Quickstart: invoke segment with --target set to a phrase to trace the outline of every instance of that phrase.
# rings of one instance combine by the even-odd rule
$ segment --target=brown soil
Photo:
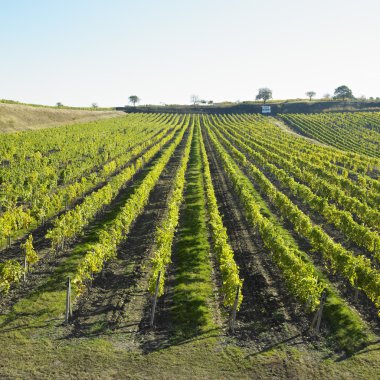
[[[293,237],[303,251],[307,252],[314,263],[327,277],[341,296],[348,301],[351,306],[358,311],[362,318],[370,324],[373,330],[377,333],[380,331],[380,319],[377,315],[377,311],[374,305],[363,292],[359,292],[357,300],[355,296],[355,289],[342,276],[330,274],[326,269],[321,256],[310,253],[311,247],[308,241],[300,236],[295,232],[291,223],[284,221],[283,225]],[[373,258],[371,254],[346,238],[343,233],[332,225],[327,223],[323,217],[312,212],[309,207],[296,198],[288,191],[283,189],[273,175],[255,162],[253,163],[263,172],[276,188],[280,189],[298,208],[311,218],[314,223],[322,226],[326,233],[336,242],[340,244],[345,248],[354,252],[356,255],[363,254],[369,258]],[[272,213],[277,216],[279,220],[283,220],[277,209],[273,206],[267,196],[262,195],[263,199]],[[252,177],[245,168],[238,164],[241,169],[250,180],[257,191],[261,194],[260,188]]]
[[[210,167],[217,199],[235,256],[236,261],[240,268],[240,275],[244,278],[243,293],[244,299],[237,316],[236,335],[242,344],[248,344],[253,341],[259,349],[285,341],[291,344],[300,344],[306,339],[303,335],[309,326],[309,319],[300,308],[285,288],[279,272],[264,249],[260,238],[248,224],[242,211],[242,207],[232,191],[232,185],[222,170],[206,134],[205,134],[205,143],[210,162]]]
[[[70,255],[75,246],[86,240],[91,233],[92,229],[103,222],[110,213],[121,207],[129,195],[133,190],[135,183],[145,176],[149,166],[136,174],[131,185],[127,184],[119,193],[114,200],[97,215],[89,227],[84,230],[83,236],[75,239],[66,246],[64,250],[55,254],[50,247],[49,241],[45,239],[45,235],[48,229],[52,227],[52,219],[48,220],[45,226],[41,226],[31,232],[34,238],[34,247],[37,253],[41,258],[35,265],[30,273],[28,274],[27,281],[12,287],[7,295],[3,295],[0,299],[0,313],[3,313],[15,304],[18,300],[29,295],[41,285],[43,285],[46,281],[54,272]],[[1,251],[1,258],[0,262],[9,259],[18,259],[22,264],[23,260],[19,246],[20,243],[24,242],[27,236],[14,241],[11,247]],[[81,202],[79,199],[72,207]],[[58,215],[62,214],[65,211],[61,211]]]
[[[147,291],[150,272],[149,259],[151,255],[154,242],[154,231],[165,210],[167,197],[169,193],[175,173],[179,163],[186,139],[185,137],[170,160],[151,194],[145,210],[137,219],[130,230],[127,240],[119,247],[117,258],[109,262],[101,273],[95,277],[91,287],[81,299],[74,313],[73,336],[89,336],[103,334],[127,334],[128,338],[125,342],[127,349],[138,348],[141,340],[148,332],[147,325],[151,308],[151,297]]]
[[[379,333],[380,329],[380,319],[377,315],[377,311],[374,305],[366,296],[363,292],[359,292],[359,296],[357,300],[355,300],[355,290],[348,282],[348,281],[338,274],[333,275],[327,270],[321,254],[311,252],[312,247],[306,239],[300,236],[295,232],[292,224],[284,219],[279,213],[277,209],[273,206],[267,196],[261,194],[259,186],[245,169],[239,165],[242,170],[258,192],[260,193],[270,211],[280,220],[281,220],[284,227],[292,236],[297,243],[300,249],[306,252],[316,267],[325,274],[339,295],[349,303],[351,307],[352,307],[358,311],[362,319],[369,323],[374,332]],[[316,217],[311,219],[323,226],[324,231],[334,239],[343,235],[332,226],[325,223],[322,217],[314,216]],[[292,197],[289,198],[303,211],[310,216],[305,207]],[[352,248],[353,244],[348,245],[345,241],[343,246]],[[356,253],[364,253],[362,252],[356,247]],[[335,242],[341,243],[338,238]]]
[[[136,159],[131,159],[120,167],[109,177],[104,181],[97,184],[84,193],[65,209],[62,209],[46,221],[44,226],[41,225],[22,236],[11,239],[11,246],[7,248],[7,241],[3,240],[3,244],[0,248],[0,263],[10,259],[15,259],[22,263],[23,263],[22,253],[19,245],[24,243],[29,235],[32,234],[34,239],[34,245],[37,249],[40,257],[43,259],[47,252],[43,249],[47,242],[43,242],[43,238],[48,230],[53,227],[52,221],[68,210],[75,208],[78,204],[82,203],[85,197],[106,185],[110,178],[117,175],[131,164]],[[94,166],[87,174],[96,173],[99,168]],[[139,157],[141,156],[153,146],[151,144],[140,153]],[[160,141],[170,133],[168,131],[160,140]],[[153,135],[153,137],[160,133],[160,130]],[[61,187],[69,185],[67,184]],[[41,265],[42,260],[40,262]]]
[[[60,211],[46,221],[44,226],[40,226],[18,238],[12,239],[11,243],[11,247],[6,247],[0,250],[0,263],[10,259],[16,259],[21,263],[23,263],[22,253],[19,245],[24,243],[29,235],[32,234],[34,241],[33,243],[35,247],[40,247],[40,244],[48,244],[39,240],[43,239],[49,229],[53,227],[53,220],[57,218],[68,210],[70,210],[82,203],[85,197],[105,186],[110,179],[111,178],[117,175],[134,162],[137,159],[132,159],[121,166],[109,177],[104,181],[95,185],[77,199],[65,209]],[[138,157],[140,157],[153,146],[150,145],[140,153]],[[40,257],[44,257],[46,252],[42,250],[42,247],[38,249]],[[95,173],[99,168],[93,168],[89,173]],[[124,187],[134,180],[133,178],[125,184]],[[160,139],[160,141],[168,135],[166,132],[165,136]],[[136,178],[140,174],[136,174]],[[159,133],[158,131],[154,136]],[[4,243],[8,243],[5,240]]]

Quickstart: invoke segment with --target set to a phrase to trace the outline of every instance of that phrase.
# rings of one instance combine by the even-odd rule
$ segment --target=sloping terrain
[[[125,117],[32,132],[1,135],[0,154],[0,207],[0,251],[0,379],[152,379],[377,379],[380,372],[380,271],[380,213],[379,209],[380,184],[377,174],[377,159],[319,144],[285,131],[270,118],[255,114],[218,115],[136,114]],[[68,277],[70,281],[72,314],[66,316]]]
[[[290,129],[301,135],[342,150],[370,156],[376,158],[380,158],[380,112],[347,112],[345,113],[330,113],[308,114],[280,114],[277,116],[283,120]]]
[[[116,111],[100,111],[61,109],[28,106],[26,105],[0,103],[0,132],[10,133],[25,130],[34,130],[42,128],[53,127],[80,122],[87,122],[107,118],[126,115],[124,112]]]

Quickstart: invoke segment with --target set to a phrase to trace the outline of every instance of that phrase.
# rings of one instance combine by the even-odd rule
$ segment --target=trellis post
[[[159,271],[158,276],[156,281],[156,285],[155,292],[154,296],[152,309],[150,321],[150,327],[153,327],[154,321],[155,311],[157,302],[159,286],[160,283],[161,271]]]

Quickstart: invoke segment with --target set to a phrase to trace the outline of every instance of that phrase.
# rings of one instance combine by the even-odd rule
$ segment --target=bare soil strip
[[[380,319],[377,314],[377,310],[373,304],[363,292],[359,292],[357,300],[356,301],[355,291],[353,288],[345,278],[337,273],[333,275],[327,269],[322,257],[319,253],[313,253],[312,248],[308,241],[304,238],[300,236],[295,232],[291,223],[285,220],[282,223],[284,227],[291,235],[298,245],[300,249],[307,253],[314,264],[328,279],[338,294],[347,301],[350,306],[358,311],[362,319],[368,323],[373,331],[378,335],[380,332]],[[261,194],[261,190],[247,170],[238,163],[237,164],[245,174],[257,191],[262,197],[271,213],[281,220],[283,219],[276,208],[271,203],[268,197]],[[324,225],[321,216],[319,220],[322,224],[324,230],[327,233],[338,242],[339,241],[334,233],[334,226]],[[300,205],[299,201],[295,201],[296,205],[309,216],[310,215],[306,207]],[[345,241],[342,246],[353,248]],[[318,222],[317,217],[313,218],[311,214],[313,222]],[[322,319],[322,329],[326,328]],[[276,186],[276,181],[272,183]],[[294,198],[290,197],[293,202]],[[360,251],[359,253],[364,253]]]
[[[277,126],[282,130],[292,135],[293,136],[304,139],[312,143],[320,146],[329,147],[331,148],[332,146],[323,143],[319,141],[309,137],[300,134],[291,129],[284,121],[277,118],[271,117],[270,118],[271,122]]]
[[[304,341],[302,335],[309,325],[309,320],[285,288],[279,272],[274,266],[269,255],[263,248],[260,238],[246,222],[241,206],[231,190],[232,186],[221,168],[206,134],[205,135],[205,143],[210,162],[210,167],[217,198],[226,228],[229,236],[231,245],[235,253],[235,259],[240,268],[241,275],[244,279],[243,292],[244,299],[237,317],[237,335],[242,342],[254,341],[258,348],[271,344],[276,344],[286,341],[290,344],[298,344]]]
[[[166,199],[169,193],[172,183],[184,146],[188,134],[186,133],[182,142],[173,155],[150,196],[149,202],[143,214],[138,217],[131,229],[125,242],[119,247],[117,258],[109,262],[101,273],[95,277],[91,287],[82,297],[74,314],[74,321],[73,336],[90,336],[104,334],[118,334],[123,333],[130,337],[125,342],[127,348],[137,348],[140,337],[136,334],[145,327],[146,315],[150,309],[150,298],[147,291],[149,276],[149,259],[154,240],[154,229],[166,206]]]
[[[20,257],[22,253],[19,246],[24,243],[29,235],[32,234],[34,241],[34,246],[37,247],[39,243],[35,240],[39,240],[43,239],[48,229],[52,228],[53,226],[52,222],[57,218],[68,210],[70,210],[82,203],[85,197],[98,190],[107,184],[108,180],[117,175],[134,162],[151,148],[155,144],[151,144],[141,151],[139,155],[133,158],[119,167],[104,181],[97,184],[85,192],[84,192],[82,196],[77,198],[72,204],[68,205],[67,210],[63,209],[58,212],[47,220],[43,226],[41,225],[22,236],[14,239],[11,242],[11,247],[2,249],[0,245],[0,263],[10,259],[16,259],[20,261],[24,260]],[[167,132],[157,143],[167,136],[171,132]],[[95,173],[100,168],[96,168],[89,173]],[[162,131],[159,131],[152,136],[153,137],[160,133]],[[40,257],[44,256],[45,251],[41,253]]]
[[[33,232],[35,249],[42,258],[33,268],[26,281],[12,287],[7,295],[3,295],[0,299],[0,315],[15,304],[19,300],[30,295],[44,285],[54,273],[72,253],[76,245],[80,244],[88,240],[96,229],[110,218],[122,206],[133,190],[135,185],[146,175],[153,162],[156,160],[160,153],[159,152],[149,165],[141,170],[134,178],[133,183],[121,190],[111,204],[104,208],[103,212],[99,213],[90,226],[85,229],[82,237],[79,237],[70,243],[64,250],[57,253],[53,253],[48,242],[44,237],[48,228],[51,227],[50,220],[44,227],[40,227]],[[1,257],[3,260],[3,253],[5,258],[15,258],[20,257],[21,252],[18,246],[14,245],[9,249],[2,253]]]

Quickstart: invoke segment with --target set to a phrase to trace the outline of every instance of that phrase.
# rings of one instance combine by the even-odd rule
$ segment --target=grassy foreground
[[[139,351],[130,351],[126,349],[128,337],[117,336],[88,339],[65,339],[65,329],[61,327],[49,332],[42,327],[34,330],[29,338],[25,337],[22,331],[1,331],[2,348],[0,355],[0,377],[4,379],[28,378],[32,379],[67,378],[90,379],[98,378],[107,379],[146,379],[150,378],[167,379],[198,378],[216,379],[237,378],[241,379],[248,378],[263,379],[267,378],[286,379],[364,379],[375,378],[380,372],[380,364],[378,358],[379,344],[344,360],[332,357],[326,352],[305,350],[281,345],[273,347],[261,352],[256,352],[247,348],[240,348],[222,337],[202,337],[202,335],[188,341],[146,354]]]

